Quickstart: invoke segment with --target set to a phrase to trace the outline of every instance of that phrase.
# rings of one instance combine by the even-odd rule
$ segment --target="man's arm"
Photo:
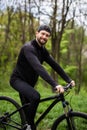
[[[51,57],[47,51],[46,55],[47,53],[45,60],[58,74],[68,83],[69,83],[73,80],[71,79],[70,79],[68,75],[67,75],[63,69],[52,57],[52,55]]]

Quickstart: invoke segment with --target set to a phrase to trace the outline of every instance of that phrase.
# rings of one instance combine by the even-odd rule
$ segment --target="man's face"
[[[46,41],[47,43],[49,36],[50,38],[50,33],[44,30],[39,31],[41,32],[36,32],[36,38],[39,43],[41,46],[46,44]]]

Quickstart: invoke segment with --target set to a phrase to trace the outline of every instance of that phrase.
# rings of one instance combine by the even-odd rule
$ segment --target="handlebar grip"
[[[72,87],[71,83],[69,83],[65,86],[63,86],[65,92],[66,91],[70,88],[71,90],[72,88]],[[53,92],[56,92],[57,90],[56,86],[54,89],[53,87]]]

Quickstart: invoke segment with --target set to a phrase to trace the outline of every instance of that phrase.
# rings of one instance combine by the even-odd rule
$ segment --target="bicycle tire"
[[[16,130],[20,129],[21,130],[21,129],[26,122],[26,121],[23,109],[22,109],[19,111],[18,111],[15,113],[9,116],[7,116],[16,110],[17,110],[21,107],[20,106],[16,101],[9,97],[5,96],[0,96],[0,125],[0,130]],[[3,120],[4,122],[4,125],[1,121],[3,121],[1,119],[4,117],[6,116],[8,117]],[[7,122],[7,126],[6,124]]]
[[[68,124],[67,123],[65,114],[64,114],[55,120],[55,122],[54,122],[52,127],[51,130],[87,130],[87,114],[86,113],[76,112],[70,112],[69,115],[70,118],[73,119],[74,123],[74,127],[70,129],[68,128]]]

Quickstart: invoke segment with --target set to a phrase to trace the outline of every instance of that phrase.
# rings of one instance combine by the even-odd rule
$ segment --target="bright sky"
[[[22,5],[20,6],[24,5],[24,1],[26,0],[0,0],[0,10],[4,10],[8,5],[10,7],[14,5],[14,8],[17,8],[18,5]]]
[[[68,17],[72,17],[72,13],[74,8],[76,11],[76,15],[80,15],[81,16],[77,18],[76,16],[75,19],[78,23],[78,24],[82,24],[80,23],[82,22],[87,25],[87,17],[86,19],[87,13],[86,15],[87,11],[87,0],[78,0],[80,1],[76,0],[75,1],[74,3],[74,0],[73,1],[73,3],[70,9],[71,10],[68,16]],[[24,3],[25,5],[25,0],[0,0],[0,10],[2,10],[6,9],[7,5],[8,6],[10,7],[14,5],[14,10],[16,10],[16,9],[20,4],[23,9]],[[50,13],[52,10],[52,5],[50,5],[50,1],[52,0],[49,0],[49,3],[48,0],[45,2],[45,0],[44,1],[40,7],[40,12],[42,9],[43,13],[47,13],[46,12],[50,14],[52,13]],[[34,4],[33,4],[33,8],[31,8],[34,15],[35,16],[39,17],[37,8],[35,8],[36,5]],[[45,15],[40,15],[40,18],[42,22],[43,20],[49,23],[49,20],[47,16]],[[57,2],[59,8],[61,8],[62,2],[63,1],[59,0],[58,3]],[[83,16],[84,12],[86,14],[85,17]],[[36,0],[37,5],[38,5],[38,0]],[[31,1],[33,2],[33,0]],[[28,8],[29,10],[29,7]]]

